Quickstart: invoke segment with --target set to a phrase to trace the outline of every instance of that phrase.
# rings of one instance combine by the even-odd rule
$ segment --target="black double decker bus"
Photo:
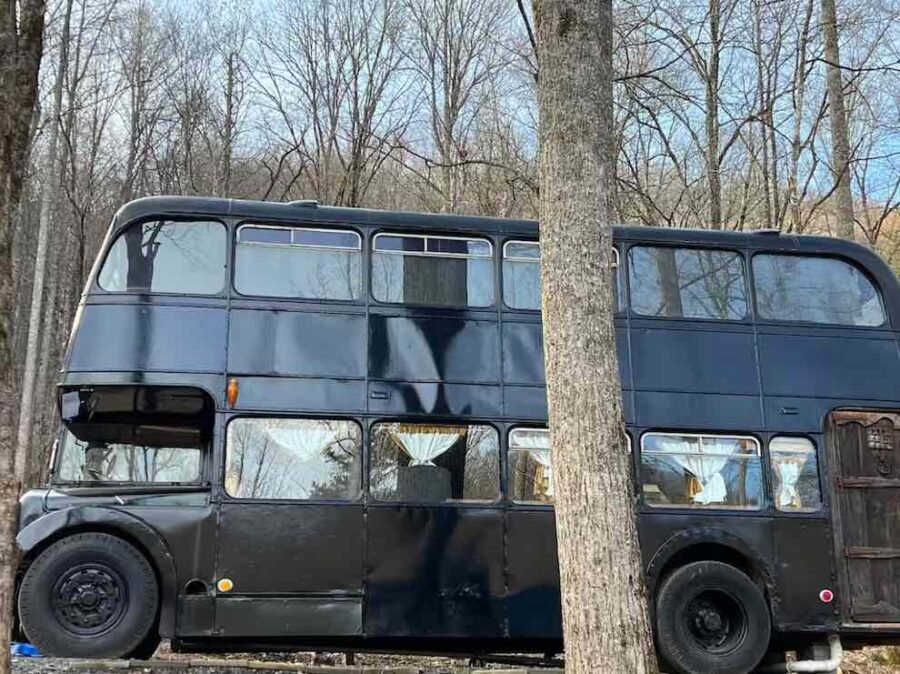
[[[21,503],[18,620],[26,636],[46,653],[81,657],[146,656],[165,637],[179,650],[372,649],[453,653],[560,652],[562,636],[539,304],[539,227],[534,221],[390,212],[216,199],[161,197],[130,202],[116,214],[81,301],[58,388],[62,423],[49,484],[25,495]],[[878,255],[849,241],[788,235],[621,227],[615,230],[616,330],[625,415],[637,488],[640,537],[660,656],[677,672],[749,672],[769,650],[797,649],[831,638],[833,648],[900,640],[900,286]]]

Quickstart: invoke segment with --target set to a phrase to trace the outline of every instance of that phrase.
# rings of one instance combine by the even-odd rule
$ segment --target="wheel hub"
[[[705,608],[699,611],[697,622],[698,627],[704,631],[712,634],[721,631],[725,622],[722,615],[714,609]]]
[[[82,634],[91,634],[106,630],[117,622],[123,613],[126,605],[125,586],[118,574],[106,565],[95,563],[76,565],[64,573],[56,583],[53,595],[53,611],[60,624],[70,631]]]
[[[687,632],[696,645],[707,652],[716,653],[731,650],[742,640],[746,625],[746,619],[738,604],[727,593],[713,592],[703,592],[688,603],[684,617]]]

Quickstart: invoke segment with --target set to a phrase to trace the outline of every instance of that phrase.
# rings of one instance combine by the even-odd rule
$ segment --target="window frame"
[[[740,324],[750,324],[756,316],[755,295],[753,291],[753,279],[749,269],[753,263],[749,263],[745,250],[738,248],[718,247],[706,245],[692,245],[679,242],[663,242],[642,240],[629,243],[626,251],[627,269],[624,275],[628,284],[623,298],[630,316],[637,319],[696,322],[710,322]],[[742,276],[744,285],[745,313],[741,318],[700,317],[684,316],[658,316],[641,313],[634,308],[632,303],[633,291],[631,272],[633,267],[632,252],[635,248],[663,248],[675,250],[728,253],[735,254],[742,264]]]
[[[420,234],[401,232],[379,231],[372,236],[372,253],[392,254],[406,256],[431,257],[465,259],[494,259],[494,248],[493,241],[484,236],[466,236],[431,234]],[[428,239],[441,239],[461,241],[480,241],[488,244],[489,250],[488,255],[481,255],[466,253],[454,253],[432,252],[427,250],[427,243]],[[423,251],[379,250],[377,246],[378,239],[382,237],[388,237],[418,239],[424,240]]]
[[[91,270],[91,294],[101,293],[112,296],[143,295],[178,298],[192,297],[205,298],[223,298],[227,296],[229,289],[229,278],[232,273],[232,266],[229,251],[230,244],[229,239],[230,227],[224,220],[218,217],[198,213],[196,217],[183,215],[169,216],[162,214],[157,214],[140,217],[130,221],[125,225],[117,229],[104,239],[101,250],[102,256],[95,264],[95,269]],[[221,288],[213,293],[181,292],[164,292],[148,290],[109,290],[100,285],[100,277],[114,246],[130,228],[143,225],[153,221],[169,223],[192,223],[199,222],[216,223],[225,230],[225,241],[223,265],[223,282]]]
[[[257,224],[246,220],[237,226],[235,234],[235,245],[246,245],[281,248],[286,247],[306,248],[327,250],[352,251],[362,252],[363,248],[362,241],[362,236],[357,230],[350,228],[336,228],[308,227],[289,225]],[[356,238],[357,244],[355,248],[340,246],[300,243],[293,243],[293,232],[298,230],[311,232],[353,234]],[[245,241],[241,241],[240,237],[243,229],[255,229],[284,230],[291,231],[291,244]]]
[[[708,432],[702,433],[692,432],[660,431],[646,430],[641,434],[639,443],[640,455],[636,457],[636,485],[643,506],[656,511],[679,510],[694,512],[704,512],[720,510],[730,513],[743,513],[752,514],[764,512],[770,507],[767,502],[769,489],[767,485],[768,477],[763,452],[763,443],[758,437],[750,433],[744,434],[717,432]],[[671,456],[675,455],[690,456],[751,457],[755,455],[759,462],[760,470],[759,501],[756,507],[732,506],[721,504],[699,505],[687,504],[653,504],[648,502],[644,495],[643,456],[648,453],[652,455]],[[701,450],[703,437],[737,440],[749,440],[754,443],[756,450],[754,454],[738,453],[723,455],[719,453],[704,454],[703,452],[665,452],[646,450],[645,443],[648,436],[667,437],[682,437],[699,438]]]
[[[379,305],[397,307],[431,308],[436,310],[465,311],[495,311],[498,304],[498,291],[502,292],[497,280],[497,260],[494,242],[489,235],[483,234],[465,236],[430,233],[424,234],[391,230],[382,230],[372,234],[367,273],[368,292],[371,301]],[[491,278],[492,302],[483,306],[435,304],[402,301],[392,302],[379,299],[375,295],[373,270],[376,254],[445,259],[462,259],[487,260],[491,261]],[[485,242],[489,248],[489,254],[483,255],[431,252],[427,250],[427,239],[441,239]],[[391,237],[417,239],[423,239],[423,251],[378,250],[377,245],[379,237]]]
[[[803,434],[775,432],[770,435],[766,444],[766,465],[768,488],[767,496],[770,500],[772,510],[779,516],[795,517],[814,516],[821,515],[826,509],[826,493],[823,482],[823,467],[819,450],[819,445],[811,436]],[[809,442],[812,447],[812,453],[816,459],[816,476],[819,495],[819,506],[815,508],[798,508],[787,510],[783,509],[778,506],[772,459],[772,442],[778,439],[803,440]],[[790,450],[774,450],[778,452],[785,452]]]
[[[233,247],[230,280],[231,290],[238,299],[256,299],[274,302],[293,302],[355,304],[365,304],[365,286],[367,279],[365,268],[365,251],[363,234],[354,227],[307,227],[295,224],[282,224],[258,223],[244,220],[237,225],[231,243]],[[324,251],[357,252],[360,256],[359,282],[360,292],[358,297],[353,299],[339,299],[277,295],[254,294],[244,293],[239,290],[236,283],[238,246],[256,246],[264,248],[295,248]],[[311,244],[293,243],[293,233],[291,236],[292,242],[285,244],[258,242],[240,242],[240,233],[244,228],[283,230],[299,230],[329,233],[352,233],[356,238],[358,247],[354,248]]]
[[[749,256],[749,269],[754,318],[757,323],[860,330],[882,330],[891,328],[891,320],[888,312],[883,289],[875,277],[863,266],[853,259],[840,255],[809,252],[799,252],[776,250],[753,250]],[[857,325],[845,323],[782,319],[763,316],[759,310],[755,268],[754,266],[756,258],[761,256],[798,258],[802,259],[831,260],[841,262],[851,267],[859,273],[869,282],[876,293],[883,318],[882,323],[877,325]]]
[[[291,504],[300,506],[309,504],[344,505],[359,505],[364,503],[367,494],[366,437],[364,424],[356,417],[294,415],[286,414],[249,414],[242,413],[232,415],[225,420],[222,431],[222,457],[221,466],[218,472],[219,488],[223,496],[228,503],[238,504],[245,503],[249,504],[262,503]],[[353,423],[359,431],[359,486],[357,496],[352,499],[292,499],[265,497],[240,497],[229,495],[226,484],[229,461],[229,428],[234,421],[245,420],[261,420],[273,419],[303,421],[341,421]]]
[[[501,431],[496,422],[477,419],[452,419],[448,421],[440,417],[432,419],[416,419],[383,417],[385,418],[372,418],[366,427],[365,446],[365,462],[364,471],[366,502],[368,506],[387,507],[395,506],[425,508],[502,508],[505,497],[504,486],[505,482],[504,471],[506,467]],[[497,442],[498,479],[497,486],[497,496],[491,500],[470,500],[454,499],[438,502],[429,502],[402,500],[383,500],[376,497],[371,490],[372,448],[375,427],[384,424],[403,424],[457,426],[465,427],[472,426],[480,426],[489,427],[495,434]]]

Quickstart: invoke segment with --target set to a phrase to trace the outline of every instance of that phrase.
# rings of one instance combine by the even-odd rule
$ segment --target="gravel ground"
[[[357,654],[354,666],[366,674],[376,674],[383,672],[410,674],[465,674],[484,670],[470,670],[465,659],[437,658],[403,655]],[[288,653],[234,654],[215,656],[216,666],[194,667],[190,670],[197,674],[248,674],[248,668],[227,666],[222,660],[249,660],[288,663],[312,667],[316,674],[327,674],[329,666],[334,666],[336,672],[346,672],[344,655],[339,654]],[[49,658],[13,658],[13,674],[122,674],[125,662],[114,666],[98,662],[96,667],[84,662]],[[881,648],[847,652],[842,670],[844,674],[900,674],[900,649]],[[174,654],[163,646],[154,659],[160,664],[151,668],[135,663],[128,671],[144,674],[175,674],[182,670],[164,666],[164,662],[180,663],[199,657],[185,654]],[[511,666],[485,665],[485,669],[511,670]],[[515,672],[526,672],[523,668]]]

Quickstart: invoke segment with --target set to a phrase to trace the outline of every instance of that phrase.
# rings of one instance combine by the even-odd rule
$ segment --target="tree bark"
[[[15,430],[17,402],[13,352],[13,318],[15,307],[13,264],[13,223],[18,210],[31,138],[31,125],[38,88],[38,76],[43,47],[45,0],[3,0],[0,4],[0,674],[8,674],[10,668],[9,647],[16,553],[14,536],[17,525],[16,511],[21,476],[13,472],[15,457]]]
[[[567,671],[571,673],[625,672],[638,674],[657,671],[638,542],[631,463],[624,432],[613,318],[614,300],[611,211],[611,185],[615,155],[612,94],[612,1],[536,0],[534,7],[538,40],[540,135],[540,196],[543,318],[548,403],[553,452],[557,527]]]
[[[821,18],[824,41],[824,56],[826,63],[826,78],[832,145],[832,171],[834,182],[835,214],[838,221],[835,231],[839,236],[850,239],[854,238],[854,209],[851,188],[849,139],[843,89],[843,79],[841,71],[835,0],[821,0]]]

